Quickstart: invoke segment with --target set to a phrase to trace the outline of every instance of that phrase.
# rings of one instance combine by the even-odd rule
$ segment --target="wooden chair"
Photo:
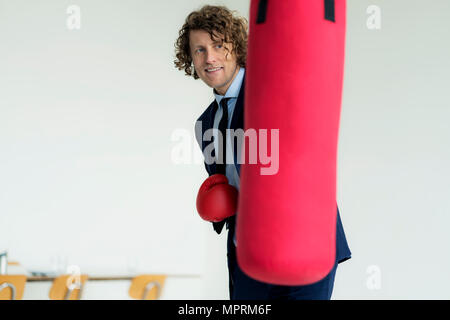
[[[82,291],[85,283],[89,277],[86,275],[82,275],[76,276],[67,274],[69,275],[61,275],[54,279],[52,286],[49,293],[49,298],[52,300],[80,300],[82,295]]]
[[[0,300],[18,300],[22,299],[25,286],[26,280],[27,279],[25,275],[0,275]]]
[[[129,296],[135,299],[146,300],[157,300],[160,298],[162,289],[165,283],[166,275],[140,275],[133,278],[129,290]]]

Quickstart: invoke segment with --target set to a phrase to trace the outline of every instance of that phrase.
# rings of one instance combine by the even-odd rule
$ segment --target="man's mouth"
[[[205,69],[207,71],[205,72],[212,73],[216,72],[222,69],[224,67],[219,67],[215,68]]]

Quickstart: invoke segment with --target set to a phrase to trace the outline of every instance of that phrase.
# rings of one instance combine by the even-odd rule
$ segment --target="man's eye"
[[[220,48],[222,48],[222,46],[223,45],[219,44],[215,47]]]
[[[197,52],[201,52],[205,49],[200,48],[195,51]]]

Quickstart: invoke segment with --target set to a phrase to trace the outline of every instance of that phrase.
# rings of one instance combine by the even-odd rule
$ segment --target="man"
[[[201,130],[196,130],[196,137],[201,149],[205,153],[205,149],[209,142],[203,139],[204,132],[212,128],[217,129],[222,118],[227,119],[226,128],[235,130],[243,129],[245,78],[245,64],[247,45],[247,21],[243,18],[236,16],[224,6],[206,6],[189,14],[180,32],[176,44],[176,57],[175,64],[178,69],[184,69],[186,74],[196,79],[200,78],[207,85],[212,88],[215,99],[198,119],[201,124]],[[227,252],[228,262],[230,299],[330,299],[332,292],[337,264],[350,258],[352,254],[349,250],[338,211],[336,239],[336,262],[333,268],[325,278],[313,284],[304,286],[289,286],[273,285],[255,280],[243,273],[237,263],[236,254],[236,247],[235,224],[235,215],[218,222],[213,222],[214,229],[219,235],[226,222],[228,231]],[[226,155],[234,155],[232,162],[227,161],[224,168],[217,163],[210,163],[205,155],[205,167],[210,176],[222,169],[230,184],[239,190],[239,179],[240,165],[236,160],[236,151],[228,135],[225,145]]]

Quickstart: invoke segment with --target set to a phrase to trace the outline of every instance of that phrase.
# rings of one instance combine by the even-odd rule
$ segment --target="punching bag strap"
[[[256,24],[260,24],[265,22],[266,19],[267,5],[268,0],[260,0],[259,3],[258,9],[257,18]]]
[[[325,19],[330,21],[335,22],[335,0],[324,0],[325,14]],[[260,0],[259,2],[257,15],[257,19],[256,24],[260,24],[265,22],[266,19],[267,7],[268,0]]]
[[[335,0],[325,0],[325,19],[330,21],[335,22]]]

